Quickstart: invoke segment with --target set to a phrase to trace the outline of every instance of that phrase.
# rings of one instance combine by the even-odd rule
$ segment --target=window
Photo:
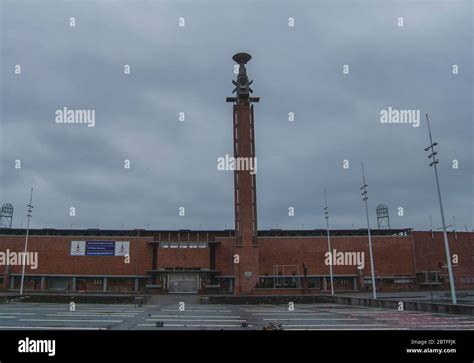
[[[413,281],[412,279],[408,278],[398,278],[394,280],[394,283],[398,283],[403,284],[412,283]]]
[[[426,274],[426,281],[429,282],[438,282],[438,272],[430,272]]]
[[[160,248],[208,248],[208,243],[206,242],[160,242],[159,245]]]

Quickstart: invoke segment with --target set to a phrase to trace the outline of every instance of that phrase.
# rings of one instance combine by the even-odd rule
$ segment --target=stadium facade
[[[328,292],[330,288],[329,267],[326,262],[327,244],[326,230],[267,230],[258,232],[258,245],[251,247],[259,250],[257,263],[247,268],[235,261],[240,252],[240,263],[243,257],[236,243],[235,231],[194,231],[188,230],[170,231],[130,230],[59,230],[47,228],[30,230],[28,251],[38,253],[37,269],[26,266],[24,287],[26,291],[113,292],[117,293],[134,292],[166,293],[181,292],[209,294],[217,293],[236,294],[315,294]],[[377,291],[442,290],[449,288],[442,232],[401,230],[371,230]],[[364,269],[352,262],[333,265],[335,291],[371,291],[371,285],[367,230],[333,230],[331,234],[332,249],[338,252],[364,252]],[[452,255],[457,259],[453,269],[457,289],[474,289],[474,234],[470,232],[449,232],[448,236]],[[23,252],[26,231],[22,229],[1,229],[0,234],[0,252]],[[23,266],[2,264],[0,268],[0,287],[4,290],[19,290]],[[253,284],[239,285],[239,275]]]
[[[326,293],[330,290],[330,264],[332,264],[335,291],[371,291],[372,287],[367,229],[330,231],[332,251],[328,251],[327,230],[258,230],[257,209],[256,175],[253,169],[235,168],[234,172],[234,202],[235,228],[231,230],[210,231],[182,230],[108,230],[90,229],[82,230],[45,228],[29,230],[28,251],[37,257],[37,265],[25,267],[24,291],[53,291],[123,293],[129,292],[258,295],[272,294],[295,295]],[[377,291],[440,290],[449,288],[443,234],[439,232],[413,231],[409,229],[371,229],[375,280]],[[245,66],[251,57],[245,53],[238,53],[232,58],[239,64],[234,97],[227,97],[233,108],[234,158],[253,166],[255,157],[254,104],[260,99],[253,96]],[[0,232],[0,289],[19,290],[23,267],[18,264],[18,254],[24,250],[26,229],[2,228]],[[474,232],[449,232],[448,236],[453,260],[456,289],[474,289]]]

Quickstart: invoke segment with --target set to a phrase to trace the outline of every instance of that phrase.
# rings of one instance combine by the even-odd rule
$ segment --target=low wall
[[[149,298],[149,296],[139,295],[117,295],[83,294],[26,294],[22,297],[17,296],[13,297],[13,301],[23,302],[46,303],[68,303],[72,302],[79,303],[104,304],[118,304],[135,303],[135,297],[142,297],[145,303]],[[3,299],[2,303],[8,303],[8,299]]]
[[[11,300],[13,299],[20,300],[21,298],[22,297],[18,294],[3,294],[1,295],[0,296],[0,304],[2,303],[6,303]]]
[[[273,289],[275,288],[260,288],[252,290],[253,295],[264,296],[272,296],[276,295],[291,296],[318,295],[321,293],[321,289],[309,289],[305,291],[301,288]]]
[[[403,301],[404,306],[404,310],[434,313],[469,315],[474,315],[474,305],[465,305],[459,304],[455,305],[443,303],[425,302],[398,300],[393,300],[360,298],[345,296],[321,296],[321,302],[360,306],[393,309],[398,309],[398,305],[399,301]]]
[[[361,298],[346,296],[314,295],[294,296],[277,296],[273,295],[265,296],[234,296],[230,295],[224,296],[209,296],[200,298],[202,303],[217,304],[286,304],[290,302],[297,303],[332,303],[344,305],[348,305],[370,307],[383,308],[393,310],[398,310],[398,301],[381,299],[376,300],[367,298]],[[407,301],[403,300],[404,310],[411,311],[416,311],[432,313],[457,314],[462,315],[474,315],[474,305],[465,305],[459,304],[455,305],[442,303],[425,302]]]
[[[295,296],[267,295],[269,296],[262,295],[258,296],[254,295],[246,296],[220,295],[212,295],[214,296],[201,297],[201,303],[218,304],[237,304],[241,305],[252,304],[286,304],[290,302],[299,303],[323,303],[320,301],[321,295],[305,295]]]

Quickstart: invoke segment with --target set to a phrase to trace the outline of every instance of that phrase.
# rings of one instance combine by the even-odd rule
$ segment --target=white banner
[[[129,255],[129,242],[127,241],[116,241],[115,244],[115,256],[124,256]]]
[[[84,256],[85,254],[85,241],[71,241],[71,256]]]

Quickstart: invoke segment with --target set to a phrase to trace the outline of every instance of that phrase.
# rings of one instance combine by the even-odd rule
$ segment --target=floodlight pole
[[[329,265],[330,271],[331,296],[332,295],[334,295],[333,273],[333,267],[332,269],[333,259],[333,253],[331,247],[330,235],[329,226],[329,217],[327,201],[326,194],[326,189],[324,189],[324,195],[325,205],[324,212],[326,221],[327,231],[328,251],[329,251],[330,261]]]
[[[431,300],[433,300],[433,292],[431,278],[431,258],[428,257],[428,255],[427,254],[428,261],[428,274],[430,290]],[[430,224],[431,242],[431,246],[433,246],[434,238],[433,230],[432,217],[433,216],[429,215],[430,220]],[[431,247],[430,250],[431,252]]]
[[[32,202],[33,188],[31,188],[30,197],[30,201],[28,205],[28,211],[27,218],[28,216],[27,223],[27,228],[26,235],[24,252],[22,264],[21,287],[20,285],[20,296],[24,295],[23,294],[24,279],[26,263],[27,248],[28,244],[29,229],[30,219],[32,216],[32,208],[33,210]]]
[[[457,304],[454,282],[450,251],[448,239],[446,230],[446,226],[441,194],[440,189],[438,173],[437,169],[437,165],[439,161],[436,157],[437,153],[434,148],[438,144],[437,142],[433,142],[432,137],[428,115],[427,113],[426,118],[428,129],[429,134],[430,144],[425,150],[426,151],[430,150],[431,154],[427,157],[433,161],[429,165],[434,167],[436,183],[440,210],[442,223],[444,241],[447,263],[449,278],[452,301],[453,304]]]
[[[368,208],[368,204],[367,189],[368,183],[367,185],[365,179],[364,166],[362,162],[361,164],[362,172],[363,186],[359,189],[364,191],[361,193],[363,197],[362,201],[363,200],[365,203],[367,225],[369,245],[369,250],[371,269],[371,278],[372,282],[373,298],[377,300],[376,291],[375,278],[374,271],[374,267],[372,247],[372,242],[371,237],[369,217]]]

